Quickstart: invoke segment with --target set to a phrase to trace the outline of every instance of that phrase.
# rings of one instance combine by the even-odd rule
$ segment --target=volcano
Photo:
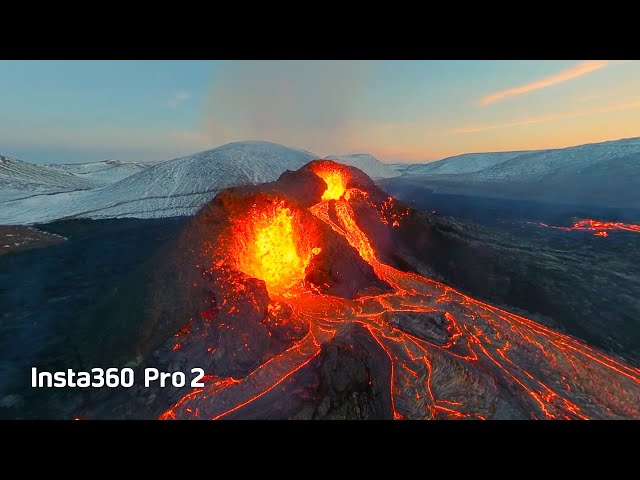
[[[182,392],[158,416],[162,419],[340,418],[369,419],[596,419],[640,418],[640,370],[536,321],[470,297],[452,286],[420,274],[428,270],[414,250],[417,238],[429,237],[433,230],[423,215],[387,195],[359,169],[325,160],[314,160],[296,171],[285,171],[276,182],[226,189],[193,216],[158,275],[158,294],[151,310],[156,318],[177,321],[176,332],[155,354],[174,369],[204,368],[204,387]]]

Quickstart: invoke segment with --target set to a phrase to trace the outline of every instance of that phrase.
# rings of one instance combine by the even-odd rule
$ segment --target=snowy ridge
[[[398,171],[391,166],[382,162],[375,157],[369,154],[359,153],[361,154],[334,155],[330,155],[324,158],[326,159],[335,161],[347,165],[353,166],[358,168],[372,178],[389,178],[401,175],[401,172]]]
[[[524,153],[477,171],[469,172],[464,171],[468,166],[463,156],[453,157],[451,163],[462,163],[458,166],[449,164],[445,173],[440,169],[433,169],[424,174],[406,174],[399,178],[394,188],[399,189],[419,186],[441,193],[487,197],[510,198],[518,200],[530,200],[560,204],[604,206],[619,208],[640,208],[640,137],[618,140],[551,150],[543,150]]]
[[[296,170],[311,160],[317,158],[314,154],[267,142],[250,141],[230,143],[217,148],[152,166],[110,185],[84,192],[68,192],[51,195],[42,195],[6,202],[0,205],[0,224],[19,224],[42,223],[64,218],[84,217],[89,218],[117,218],[122,217],[153,218],[193,214],[225,187],[272,181],[286,170]]]
[[[149,162],[134,162],[128,163],[115,160],[104,160],[106,161],[78,164],[49,164],[48,167],[83,178],[91,180],[98,184],[104,185],[114,183],[139,172],[156,164]]]
[[[525,151],[516,151],[512,152],[503,152],[471,153],[454,156],[424,164],[416,164],[410,165],[403,169],[404,173],[413,175],[432,174],[455,174],[476,172],[493,166],[531,152]]]
[[[548,176],[570,171],[578,173],[583,169],[601,162],[611,161],[616,158],[623,157],[640,152],[640,137],[599,143],[582,145],[555,150],[538,151],[518,156],[514,158],[479,172],[473,177],[484,180],[495,180],[538,181]]]
[[[15,192],[24,192],[29,195],[34,192],[41,193],[56,192],[87,189],[97,186],[96,182],[90,179],[79,178],[69,173],[43,165],[37,165],[21,161],[17,159],[0,155],[0,190],[5,190]]]
[[[536,182],[550,176],[568,173],[578,174],[584,170],[597,164],[640,153],[640,137],[570,147],[558,149],[512,152],[499,152],[464,154],[425,164],[412,164],[401,170],[408,175],[450,175],[449,181],[501,181]]]

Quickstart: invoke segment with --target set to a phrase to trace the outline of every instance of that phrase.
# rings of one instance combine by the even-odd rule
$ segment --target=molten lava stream
[[[418,311],[428,311],[433,307],[424,302],[430,300],[440,304],[448,303],[457,306],[466,305],[467,311],[462,313],[463,332],[458,340],[458,350],[463,344],[469,358],[482,358],[490,369],[498,368],[515,388],[519,388],[534,413],[537,409],[545,418],[587,418],[576,404],[555,391],[571,392],[571,386],[567,383],[557,385],[551,388],[511,359],[508,354],[511,344],[508,337],[514,337],[513,343],[537,349],[538,362],[546,362],[546,368],[568,379],[583,375],[579,380],[588,380],[589,368],[604,368],[603,377],[622,375],[636,384],[640,384],[640,371],[623,365],[601,353],[593,355],[594,350],[567,336],[558,334],[529,320],[472,299],[440,283],[416,275],[399,271],[378,261],[367,237],[358,227],[353,216],[353,211],[345,200],[338,200],[335,209],[341,225],[334,224],[325,206],[315,206],[311,211],[345,237],[349,242],[374,269],[377,275],[392,285],[396,290],[395,297],[401,299],[404,307],[397,310]],[[416,374],[423,365],[430,365],[427,351],[436,347],[400,331],[393,334],[381,334],[386,325],[378,324],[377,331],[371,326],[366,326],[396,365],[393,385],[404,385],[393,395],[407,391],[412,378],[424,377],[423,381],[429,384],[428,376]],[[579,372],[577,365],[587,359],[597,362],[595,366],[589,365],[585,371]],[[414,350],[410,349],[411,344],[424,352],[419,362]],[[482,416],[477,412],[456,412],[456,414]],[[392,296],[386,295],[384,300],[387,305],[393,303]],[[416,398],[425,398],[424,392],[416,391]],[[434,400],[428,410],[432,412],[437,409]],[[630,409],[619,408],[620,414],[628,414]],[[592,393],[601,396],[606,392],[599,390]],[[405,350],[397,350],[396,344],[401,344]],[[638,396],[627,399],[631,404]],[[402,413],[394,412],[395,417],[401,417]],[[484,323],[483,328],[478,328],[478,323]],[[501,343],[496,345],[496,339],[501,339]],[[413,365],[414,369],[408,368],[406,364]],[[422,299],[419,294],[428,294]],[[632,412],[638,415],[637,407]]]
[[[556,332],[533,321],[471,298],[446,285],[413,273],[403,272],[380,262],[366,234],[358,227],[350,201],[359,192],[344,191],[344,183],[326,180],[338,222],[332,221],[327,200],[313,206],[310,211],[348,241],[380,278],[392,286],[393,292],[350,300],[291,287],[270,293],[272,301],[287,303],[296,316],[308,323],[310,330],[305,338],[263,364],[242,380],[216,381],[200,391],[192,392],[164,414],[162,418],[189,417],[196,410],[201,418],[222,418],[245,407],[272,390],[313,360],[343,326],[355,322],[366,328],[390,360],[390,398],[394,419],[428,419],[489,418],[496,412],[498,392],[515,396],[528,408],[532,418],[564,419],[640,417],[640,370],[631,367],[568,336]],[[440,343],[419,338],[392,325],[387,317],[395,312],[443,312],[448,340]],[[294,257],[290,257],[297,273],[300,267]]]
[[[311,361],[320,351],[320,345],[331,340],[332,333],[316,327],[309,332],[305,338],[277,356],[264,363],[242,380],[232,380],[221,386],[216,383],[208,385],[203,389],[196,392],[196,395],[188,394],[159,418],[164,419],[176,419],[175,411],[177,407],[184,411],[188,409],[194,412],[198,411],[198,417],[204,419],[220,419],[237,410],[247,405],[268,393]],[[244,400],[238,402],[239,398]]]
[[[640,233],[640,225],[634,224],[629,224],[618,222],[614,222],[600,221],[592,219],[584,219],[574,222],[571,227],[553,226],[543,223],[539,223],[540,226],[561,230],[570,231],[590,231],[594,232],[594,236],[608,237],[608,231],[623,231],[636,233]]]

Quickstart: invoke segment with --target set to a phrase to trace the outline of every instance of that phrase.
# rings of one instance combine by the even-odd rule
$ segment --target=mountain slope
[[[640,138],[633,138],[599,143],[582,145],[556,150],[539,151],[521,155],[476,173],[475,178],[479,179],[496,180],[539,181],[550,175],[556,175],[562,172],[568,173],[573,172],[578,173],[583,169],[600,162],[604,162],[636,153],[640,153]]]
[[[369,176],[373,178],[388,178],[401,175],[401,173],[389,165],[382,162],[370,154],[349,154],[345,155],[332,155],[325,157],[325,159],[335,161],[347,165],[354,166],[364,172]]]
[[[454,174],[476,172],[507,161],[531,152],[516,151],[514,152],[503,152],[471,153],[454,156],[425,164],[416,164],[408,166],[404,169],[404,173],[416,175],[429,174]]]
[[[97,183],[90,179],[81,178],[66,172],[43,165],[38,165],[24,162],[14,158],[4,156],[0,156],[0,191],[9,191],[29,195],[33,193],[46,193],[87,189],[95,187]]]
[[[119,181],[154,165],[156,163],[144,162],[123,162],[115,160],[104,160],[106,161],[78,164],[51,164],[46,166],[54,169],[74,175],[80,178],[88,179],[98,184],[105,185]]]
[[[295,170],[316,157],[312,153],[267,142],[250,141],[230,143],[217,148],[152,166],[122,180],[104,187],[85,192],[71,192],[4,202],[0,207],[0,224],[18,224],[46,222],[62,218],[78,217],[99,218],[125,217],[152,218],[187,215],[193,214],[223,188],[275,180],[284,170]]]
[[[385,181],[385,185],[393,192],[408,192],[412,195],[420,195],[421,190],[440,193],[521,200],[530,200],[548,203],[640,209],[640,137],[594,144],[583,145],[561,149],[529,152],[476,172],[452,174],[438,174],[433,172],[420,175],[407,175]]]

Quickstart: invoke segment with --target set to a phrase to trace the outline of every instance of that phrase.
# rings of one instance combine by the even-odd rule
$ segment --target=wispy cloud
[[[352,137],[361,100],[374,65],[368,61],[238,61],[222,63],[217,70],[204,106],[204,130],[210,137],[210,144],[218,144],[245,139],[266,140],[312,151],[318,154],[327,154],[342,150],[347,142]]]
[[[632,101],[604,106],[596,108],[569,112],[562,112],[541,116],[524,118],[516,121],[497,124],[490,124],[458,128],[454,130],[454,133],[474,133],[506,128],[544,123],[557,120],[576,118],[596,114],[626,110],[636,109],[640,109],[640,98]]]
[[[508,98],[518,96],[563,83],[588,74],[592,73],[605,67],[612,62],[599,60],[597,61],[587,61],[581,62],[574,66],[557,73],[529,83],[508,89],[492,93],[480,99],[477,103],[481,106],[487,106],[496,102],[504,100]]]
[[[175,93],[173,97],[167,103],[167,104],[170,108],[174,108],[178,107],[181,103],[190,99],[191,97],[190,93],[186,91],[180,90]]]

